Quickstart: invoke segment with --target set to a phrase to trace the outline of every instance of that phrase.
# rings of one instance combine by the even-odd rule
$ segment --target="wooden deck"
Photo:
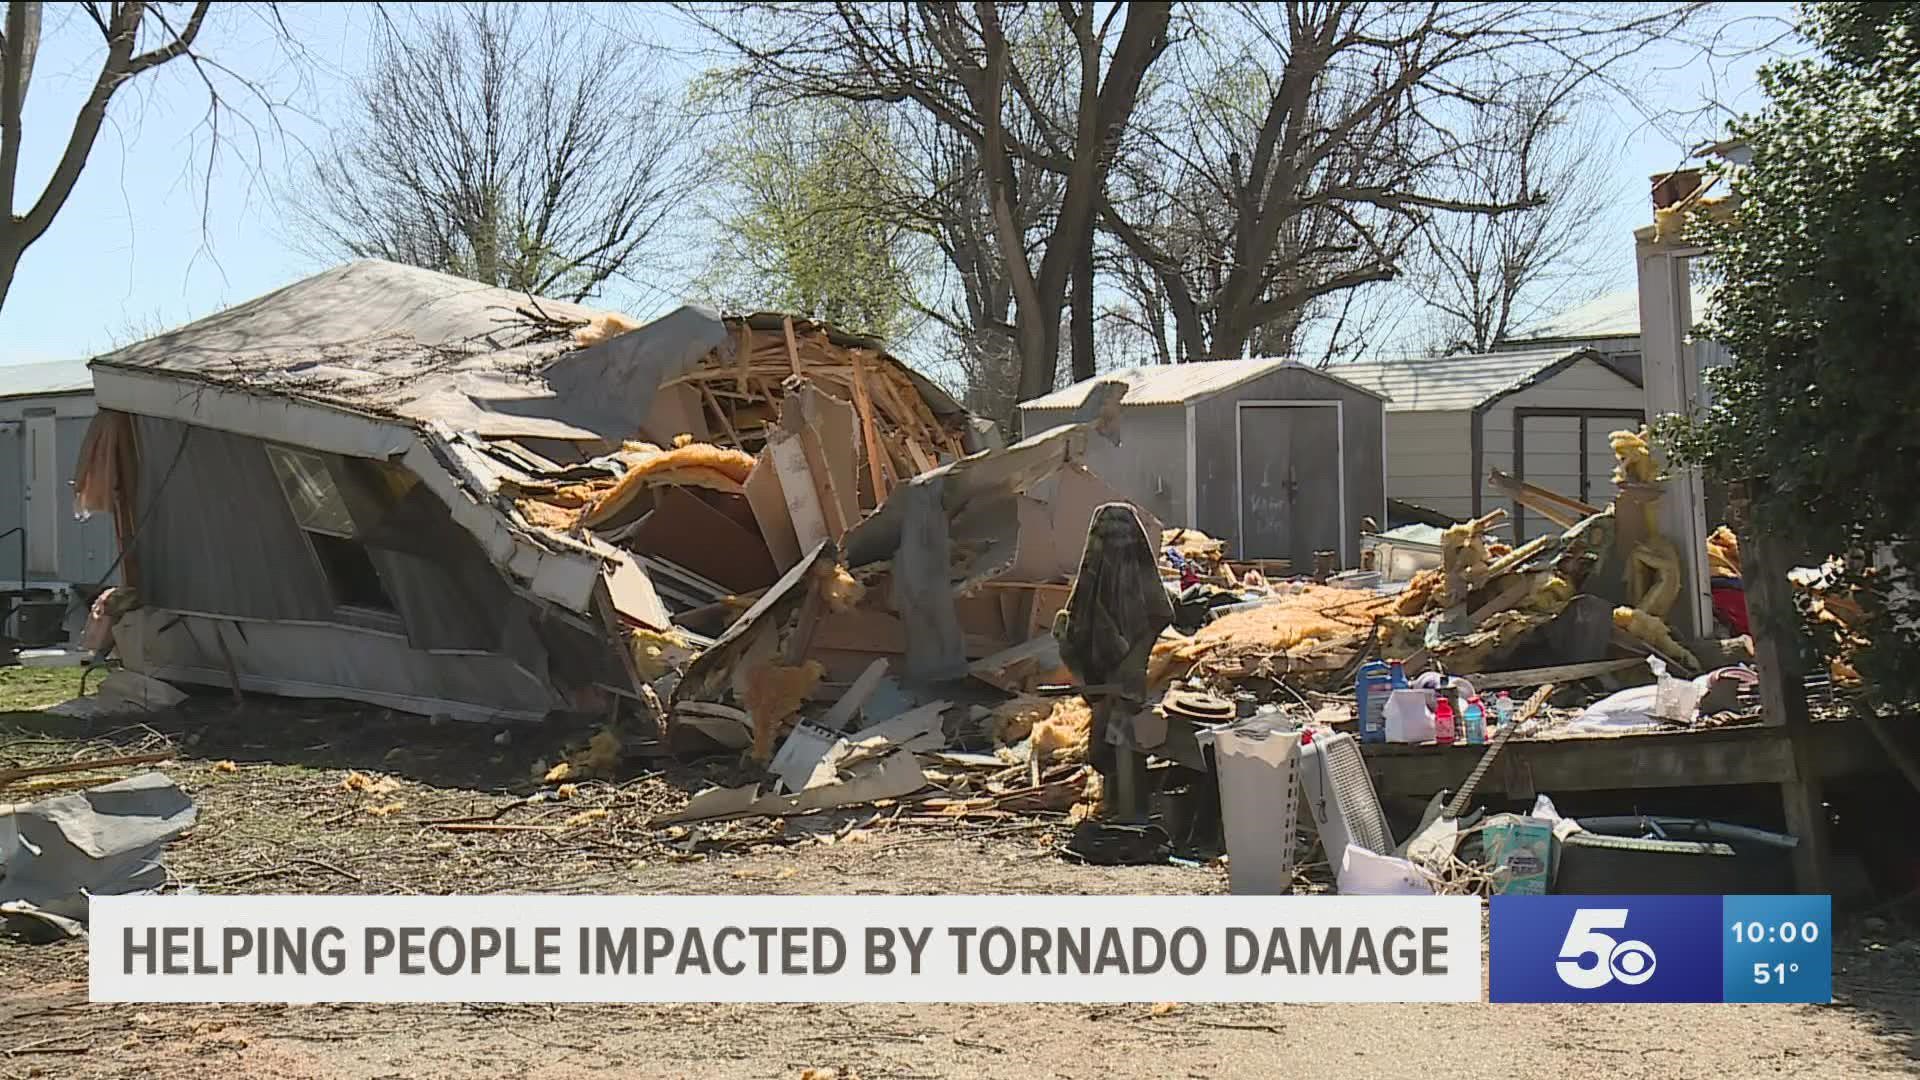
[[[1758,724],[1701,731],[1510,740],[1479,787],[1479,792],[1527,800],[1542,792],[1580,791],[1791,783],[1798,780],[1791,735],[1785,727]],[[1369,744],[1362,749],[1380,797],[1427,798],[1440,789],[1458,787],[1484,754],[1485,746]],[[1819,779],[1897,772],[1882,746],[1863,723],[1837,720],[1810,724],[1807,731]],[[1920,724],[1902,740],[1920,752]]]

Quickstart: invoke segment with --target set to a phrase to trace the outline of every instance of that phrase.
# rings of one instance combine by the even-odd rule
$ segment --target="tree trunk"
[[[1093,226],[1090,218],[1083,232],[1075,261],[1070,323],[1072,339],[1071,367],[1073,380],[1077,382],[1092,378],[1095,373],[1094,334],[1094,293],[1095,275],[1093,261]]]
[[[1039,304],[1032,307],[1019,305],[1015,319],[1015,337],[1019,351],[1019,394],[1016,402],[1029,400],[1052,391],[1057,368],[1060,318],[1062,306],[1058,299],[1049,301],[1043,297]]]

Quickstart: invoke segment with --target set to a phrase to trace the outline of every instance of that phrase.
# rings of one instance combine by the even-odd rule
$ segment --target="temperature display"
[[[1489,998],[1497,1002],[1720,1002],[1828,1003],[1831,999],[1832,961],[1830,897],[1793,895],[1501,895],[1491,900]]]
[[[1831,902],[1828,896],[1726,896],[1722,906],[1726,937],[1723,943],[1723,1000],[1730,1002],[1825,1002],[1830,998],[1832,957],[1828,934],[1831,923]]]

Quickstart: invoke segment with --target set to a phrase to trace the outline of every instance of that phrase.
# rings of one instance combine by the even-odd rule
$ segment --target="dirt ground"
[[[577,1077],[799,1078],[805,1069],[836,1069],[839,1079],[1345,1076],[1349,1078],[1535,1077],[1910,1076],[1920,1073],[1920,938],[1909,912],[1895,908],[1848,920],[1837,941],[1833,1006],[1184,1006],[1160,1016],[1147,1006],[850,1005],[414,1006],[97,1006],[86,1004],[85,945],[0,942],[0,1077],[416,1078]],[[615,894],[1221,893],[1226,879],[1217,867],[1091,868],[1062,857],[1063,817],[1023,815],[965,823],[924,823],[902,806],[793,821],[649,828],[645,821],[732,766],[646,771],[621,785],[587,782],[568,802],[524,804],[535,771],[584,741],[585,730],[495,741],[489,731],[326,705],[231,706],[210,700],[133,725],[64,720],[29,711],[68,687],[21,688],[1,684],[0,767],[157,746],[178,751],[165,770],[196,798],[201,823],[166,856],[175,879],[208,892],[589,892]],[[426,823],[468,816],[539,829],[455,833]],[[379,792],[348,791],[342,783],[352,770],[392,782]],[[569,826],[584,807],[608,811]]]

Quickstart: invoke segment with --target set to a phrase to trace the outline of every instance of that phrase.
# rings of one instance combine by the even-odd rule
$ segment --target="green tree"
[[[1707,414],[1670,432],[1675,451],[1725,479],[1751,481],[1756,521],[1790,539],[1803,555],[1841,554],[1868,614],[1869,651],[1854,658],[1872,699],[1883,702],[1920,698],[1920,666],[1911,662],[1920,643],[1920,600],[1910,576],[1920,538],[1920,430],[1913,411],[1920,398],[1920,202],[1920,8],[1904,4],[1838,3],[1807,6],[1802,29],[1820,50],[1815,58],[1769,65],[1759,75],[1769,103],[1733,127],[1752,152],[1749,165],[1729,169],[1737,203],[1732,214],[1697,223],[1696,232],[1711,249],[1710,269],[1716,278],[1708,332],[1732,352],[1732,364],[1711,374],[1716,403]]]
[[[916,271],[924,245],[906,214],[891,201],[900,169],[899,152],[885,126],[868,110],[831,103],[794,103],[755,123],[740,141],[718,151],[720,175],[728,183],[715,214],[721,227],[718,251],[702,282],[706,291],[729,307],[757,307],[802,314],[851,330],[893,340],[910,331]]]

